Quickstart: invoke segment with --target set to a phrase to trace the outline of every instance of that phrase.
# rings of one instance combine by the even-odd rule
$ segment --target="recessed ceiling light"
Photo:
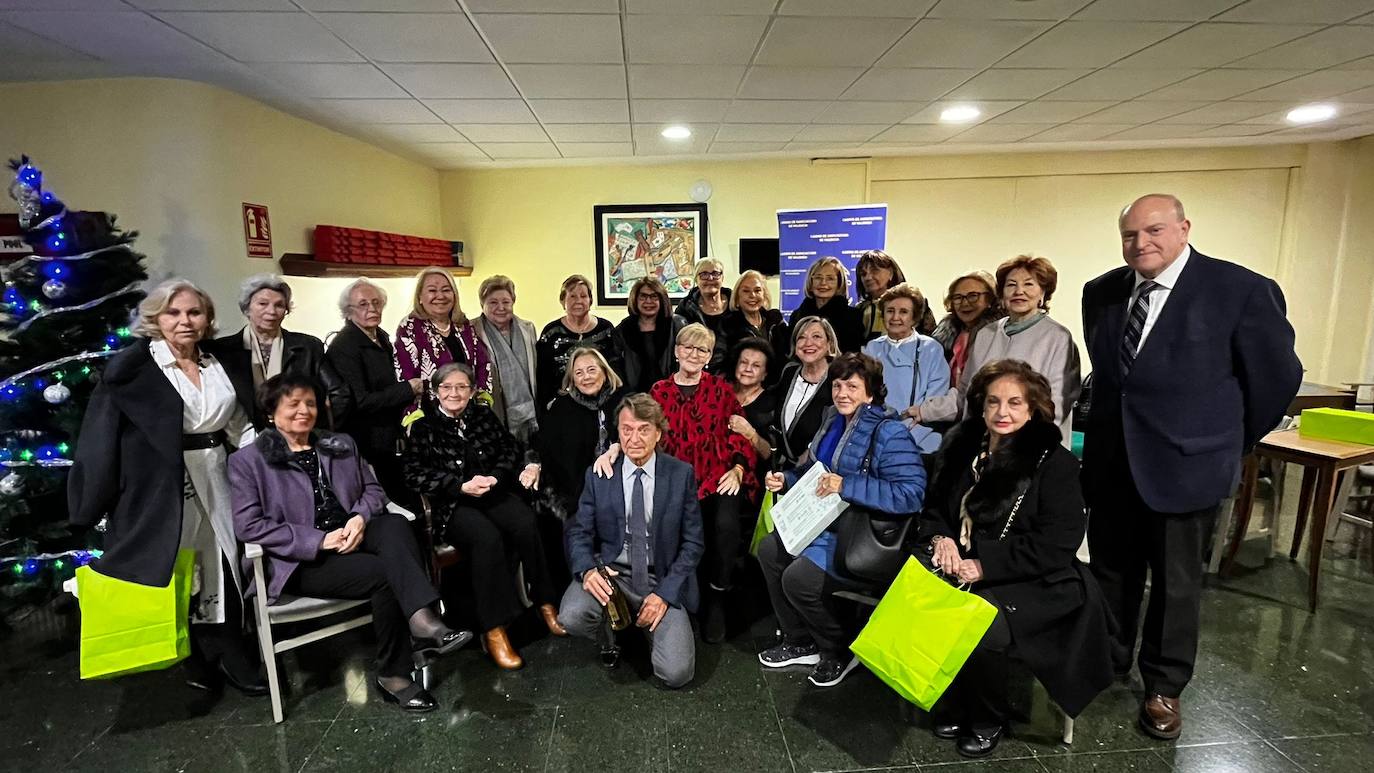
[[[965,123],[973,120],[977,118],[981,115],[981,111],[976,107],[969,105],[958,105],[945,108],[940,115],[940,121],[948,123]]]
[[[690,137],[692,133],[688,127],[679,125],[665,127],[661,132],[661,136],[667,139],[674,140],[684,140]]]
[[[1289,123],[1302,124],[1314,123],[1328,120],[1336,115],[1338,111],[1334,105],[1326,104],[1311,104],[1295,108],[1287,113],[1286,118]]]

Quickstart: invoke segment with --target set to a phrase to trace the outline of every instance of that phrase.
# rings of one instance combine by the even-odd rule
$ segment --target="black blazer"
[[[394,457],[398,450],[397,444],[402,434],[400,423],[404,409],[416,399],[408,381],[398,379],[394,362],[392,345],[384,330],[377,329],[378,340],[375,344],[357,325],[349,321],[331,341],[325,356],[328,364],[341,379],[349,394],[344,411],[334,410],[335,425],[358,443],[362,456],[374,464],[384,464],[387,457]]]
[[[1238,265],[1211,258],[1194,250],[1125,380],[1120,373],[1120,351],[1135,275],[1126,265],[1093,279],[1084,287],[1082,316],[1088,354],[1093,367],[1093,400],[1085,431],[1084,482],[1089,503],[1110,502],[1118,493],[1115,483],[1127,469],[1146,505],[1156,512],[1183,513],[1211,507],[1234,491],[1242,456],[1280,421],[1301,383],[1302,367],[1294,350],[1295,333],[1287,319],[1283,293],[1275,282]]]
[[[320,406],[320,425],[332,428],[335,421],[330,417],[344,415],[348,412],[349,395],[347,386],[325,359],[323,343],[315,336],[283,330],[283,353],[282,372],[309,376],[321,384],[325,390],[328,406]],[[243,345],[243,327],[236,332],[203,344],[221,363],[234,387],[239,402],[250,417],[255,428],[260,430],[267,426],[267,416],[259,409],[253,384],[251,352]]]
[[[794,325],[807,316],[818,316],[829,321],[837,337],[840,352],[859,352],[867,339],[866,332],[863,328],[861,310],[848,304],[847,298],[837,296],[818,309],[813,298],[805,297],[789,318]]]
[[[809,444],[820,427],[826,408],[833,406],[829,373],[817,387],[816,393],[799,413],[788,431],[782,430],[783,414],[786,410],[787,398],[797,373],[802,367],[799,362],[790,362],[783,369],[774,390],[777,402],[777,423],[775,432],[780,442],[772,467],[775,472],[792,468],[806,451]]]
[[[781,312],[775,309],[763,309],[762,314],[763,324],[761,329],[750,324],[743,311],[737,310],[729,312],[722,323],[722,331],[725,337],[727,353],[742,340],[751,337],[763,338],[769,343],[774,353],[774,357],[767,381],[769,385],[775,383],[781,370],[782,364],[788,360],[791,355],[791,331]],[[732,378],[734,374],[723,374],[728,378]]]
[[[668,330],[657,329],[652,333],[643,333],[638,326],[638,316],[631,314],[615,327],[624,344],[624,383],[633,391],[648,392],[654,383],[667,377],[676,371],[675,343],[678,332],[690,322],[677,313],[669,315]],[[646,335],[659,335],[662,345],[656,362],[646,362],[640,347],[641,338]],[[665,324],[661,316],[657,324]]]

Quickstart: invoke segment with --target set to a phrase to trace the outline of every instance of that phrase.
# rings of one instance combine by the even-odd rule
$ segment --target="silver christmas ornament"
[[[46,401],[52,404],[61,404],[71,397],[71,390],[66,385],[59,383],[55,383],[43,389],[43,396]]]
[[[0,479],[0,493],[9,496],[19,496],[22,492],[24,488],[24,479],[17,473],[12,472]]]
[[[65,282],[55,279],[49,279],[43,284],[41,289],[43,293],[47,298],[55,300],[61,298],[66,295],[68,289]]]

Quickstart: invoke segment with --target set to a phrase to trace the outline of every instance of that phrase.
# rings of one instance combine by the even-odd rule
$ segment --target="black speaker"
[[[739,243],[739,269],[741,273],[748,270],[755,270],[766,276],[777,276],[780,272],[779,238],[740,238]]]

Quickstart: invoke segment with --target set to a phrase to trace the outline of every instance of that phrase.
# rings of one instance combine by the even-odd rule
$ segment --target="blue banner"
[[[860,256],[868,250],[884,249],[887,212],[887,204],[871,204],[807,210],[781,210],[777,211],[779,240],[781,297],[778,305],[786,318],[801,304],[808,269],[817,259],[828,256],[838,258],[849,273],[849,293],[851,305],[857,301],[858,278],[854,270]]]

